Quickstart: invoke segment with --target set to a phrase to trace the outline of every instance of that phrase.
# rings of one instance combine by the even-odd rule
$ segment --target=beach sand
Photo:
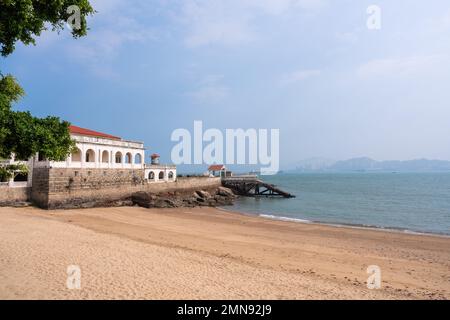
[[[26,208],[0,208],[0,299],[450,299],[450,237],[444,237],[279,221],[227,212],[212,208],[145,209],[136,207],[102,208],[59,211],[47,211],[30,207]],[[78,265],[81,271],[81,289],[68,289],[66,283],[68,265]],[[381,270],[381,289],[367,289],[368,265],[378,265]]]

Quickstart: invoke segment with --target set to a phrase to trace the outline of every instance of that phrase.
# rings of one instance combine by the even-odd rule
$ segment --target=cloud
[[[127,45],[134,43],[139,43],[144,44],[149,41],[157,40],[158,35],[156,30],[143,25],[136,19],[131,14],[127,13],[125,4],[116,0],[109,3],[102,1],[97,1],[93,5],[95,9],[99,11],[95,16],[96,22],[88,33],[87,37],[81,38],[76,41],[71,41],[66,47],[66,52],[70,58],[77,61],[85,66],[99,76],[110,78],[118,75],[114,65],[122,49]],[[99,2],[103,5],[98,6]]]
[[[445,66],[448,65],[449,60],[448,56],[435,54],[430,55],[418,55],[399,58],[394,58],[378,59],[372,60],[358,67],[357,72],[357,76],[364,78],[384,76],[407,76],[418,75],[426,73],[433,73],[440,70]]]
[[[427,30],[430,35],[437,34],[444,34],[444,36],[448,38],[448,33],[447,33],[450,29],[450,10],[446,10],[438,17],[428,18],[430,19],[426,20],[426,24]]]
[[[357,42],[358,40],[358,33],[355,29],[355,31],[345,32],[338,32],[335,34],[335,38],[340,42],[349,44],[353,44]]]
[[[101,14],[106,13],[110,14],[111,13],[115,13],[121,8],[123,4],[123,0],[91,0],[90,2],[93,8]]]
[[[235,1],[231,0],[227,2],[212,0],[206,1],[186,1],[182,14],[182,20],[188,28],[188,32],[185,38],[185,44],[189,47],[196,47],[216,43],[224,45],[235,45],[247,42],[253,38],[252,32],[249,23],[250,15],[242,10],[233,10],[236,5]],[[242,4],[238,4],[240,7]]]
[[[442,17],[441,21],[440,21],[443,28],[443,29],[448,30],[450,29],[450,11],[449,11]]]
[[[221,83],[223,79],[223,75],[208,75],[202,79],[199,83],[199,87],[195,90],[187,93],[188,96],[193,99],[196,103],[203,104],[216,104],[222,101],[229,96],[229,88]]]
[[[193,48],[208,45],[219,45],[228,46],[239,45],[251,42],[257,38],[257,30],[255,30],[255,21],[257,16],[279,16],[292,10],[297,9],[309,10],[316,9],[322,6],[325,0],[186,0],[182,9],[179,20],[183,23],[186,28],[185,44],[189,47]]]
[[[196,91],[192,92],[189,94],[196,102],[204,104],[212,103],[213,104],[217,103],[221,101],[227,97],[229,93],[229,89],[227,87],[218,85],[216,86],[207,86],[200,88]]]
[[[292,9],[297,9],[297,8],[310,10],[322,8],[326,2],[325,0],[246,0],[249,6],[254,6],[254,7],[262,9],[265,13],[275,15],[284,13]]]
[[[317,69],[311,69],[307,70],[299,70],[283,75],[281,79],[281,84],[284,85],[289,85],[298,82],[306,80],[310,78],[319,76],[321,73],[321,71]]]

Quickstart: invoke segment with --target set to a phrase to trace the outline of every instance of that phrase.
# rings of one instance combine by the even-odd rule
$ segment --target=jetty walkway
[[[294,198],[295,196],[276,187],[276,185],[267,183],[258,178],[256,175],[242,175],[236,176],[226,177],[222,178],[222,185],[235,191],[238,195],[257,197],[255,196],[275,197]]]

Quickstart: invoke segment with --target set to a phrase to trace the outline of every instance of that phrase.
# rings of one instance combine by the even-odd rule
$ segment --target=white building
[[[158,154],[151,154],[151,165],[145,165],[145,171],[144,175],[148,182],[167,182],[176,181],[176,165],[166,165],[158,163],[160,158]]]
[[[75,126],[70,126],[70,131],[72,139],[76,142],[77,151],[69,156],[66,160],[62,162],[48,161],[39,157],[34,163],[34,167],[71,168],[92,168],[127,169],[144,169],[145,150],[142,142],[124,140],[119,137]]]
[[[53,161],[49,161],[38,156],[32,161],[32,168],[41,168],[45,167],[50,168],[107,169],[139,169],[144,170],[145,178],[149,182],[171,182],[176,180],[176,166],[155,164],[149,165],[145,165],[145,151],[143,142],[125,140],[119,137],[75,126],[70,126],[70,133],[72,138],[76,143],[77,150],[64,161],[60,162]]]

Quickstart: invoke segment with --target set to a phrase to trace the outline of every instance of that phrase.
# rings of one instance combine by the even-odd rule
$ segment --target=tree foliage
[[[75,144],[70,137],[69,128],[70,124],[66,121],[61,121],[56,117],[37,118],[32,116],[29,112],[9,111],[7,118],[2,122],[6,123],[4,130],[3,137],[0,137],[0,157],[6,158],[14,154],[16,159],[21,160],[25,160],[38,153],[43,157],[49,160],[61,161],[66,159],[69,153],[73,151]]]
[[[4,57],[10,54],[14,51],[16,42],[20,41],[27,45],[30,44],[35,44],[35,37],[39,35],[51,25],[52,30],[59,31],[63,29],[66,22],[71,15],[67,10],[68,7],[74,5],[78,7],[80,11],[80,28],[72,28],[72,36],[76,38],[86,35],[88,29],[86,21],[86,16],[94,13],[94,9],[91,6],[88,0],[0,0],[0,35],[1,53]]]
[[[0,157],[9,158],[13,153],[17,160],[26,160],[38,152],[48,160],[62,161],[73,151],[75,144],[70,137],[69,128],[69,123],[56,117],[38,118],[32,116],[29,112],[13,111],[12,106],[24,96],[24,91],[12,75],[4,75],[0,73]],[[72,13],[66,9],[70,6],[76,5],[79,9],[80,15],[80,28],[72,28],[72,34],[74,38],[86,35],[87,31],[86,16],[95,13],[88,0],[0,0],[0,54],[5,57],[14,51],[16,42],[20,41],[27,45],[35,43],[35,37],[40,35],[49,26],[58,32],[63,29],[66,22]]]

